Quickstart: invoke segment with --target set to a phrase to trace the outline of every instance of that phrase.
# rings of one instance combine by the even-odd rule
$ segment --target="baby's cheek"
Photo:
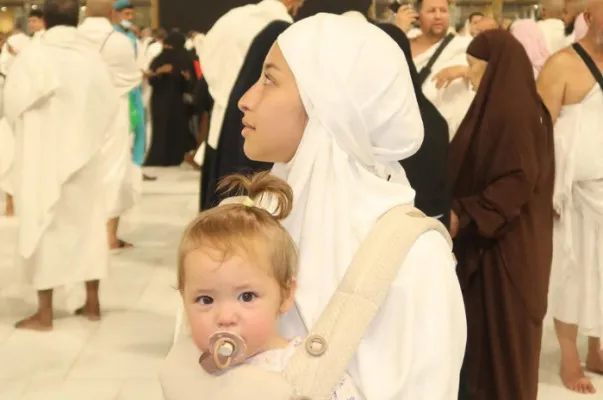
[[[273,338],[275,333],[277,330],[277,325],[274,313],[269,310],[259,310],[249,314],[245,320],[242,334],[247,343],[247,344],[251,351],[264,348],[265,344]]]
[[[211,326],[211,324],[206,321],[206,318],[198,314],[189,314],[189,322],[193,339],[196,345],[201,352],[206,352],[209,346],[209,337],[214,333],[215,333]]]

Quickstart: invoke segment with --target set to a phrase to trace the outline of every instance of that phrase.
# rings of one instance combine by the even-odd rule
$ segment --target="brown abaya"
[[[467,50],[469,54],[488,63],[474,100],[451,145],[449,158],[454,210],[460,221],[460,230],[455,241],[455,251],[458,261],[458,272],[465,298],[468,323],[468,342],[461,398],[475,400],[536,400],[543,319],[546,313],[548,288],[552,256],[554,161],[552,121],[536,90],[531,63],[522,45],[505,30],[490,30],[476,37]]]

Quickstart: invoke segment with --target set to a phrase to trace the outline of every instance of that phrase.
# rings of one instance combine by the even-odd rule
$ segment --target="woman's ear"
[[[288,312],[291,308],[295,302],[295,296],[297,285],[297,279],[293,278],[289,286],[289,290],[283,290],[282,294],[283,300],[282,298],[281,305],[279,311],[280,314],[284,314]]]

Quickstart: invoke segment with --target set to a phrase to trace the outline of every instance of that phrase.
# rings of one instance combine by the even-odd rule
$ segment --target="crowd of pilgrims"
[[[7,197],[5,214],[19,217],[17,266],[25,281],[38,291],[38,312],[16,324],[17,329],[52,330],[53,323],[52,289],[69,283],[85,282],[86,302],[75,314],[94,320],[100,319],[99,281],[107,275],[108,250],[133,246],[117,237],[119,217],[139,201],[142,179],[157,179],[142,173],[142,166],[177,166],[185,162],[201,171],[199,225],[239,193],[240,185],[219,185],[234,174],[256,174],[266,170],[291,185],[293,205],[283,223],[299,252],[297,319],[316,321],[322,310],[311,304],[334,293],[360,243],[379,218],[392,207],[407,203],[444,224],[453,240],[454,266],[448,269],[446,254],[437,262],[437,246],[412,260],[418,265],[438,264],[420,289],[429,299],[394,283],[381,311],[391,313],[374,320],[346,374],[356,388],[332,398],[381,400],[398,399],[536,400],[544,318],[552,314],[561,351],[560,378],[567,389],[589,395],[597,392],[585,370],[603,375],[603,169],[599,152],[603,143],[603,0],[542,0],[540,20],[499,18],[477,12],[453,29],[447,0],[422,0],[397,7],[390,23],[375,23],[373,12],[350,11],[341,16],[322,14],[293,23],[304,0],[266,0],[229,11],[206,33],[140,29],[132,23],[134,6],[127,0],[88,0],[84,22],[78,22],[77,0],[46,0],[45,7],[30,14],[30,36],[15,30],[5,39],[0,56],[0,72],[4,78],[0,127],[0,188]],[[589,338],[588,352],[583,360],[577,345],[580,334]],[[413,353],[383,355],[385,344]],[[391,372],[381,376],[371,365],[377,363]],[[194,316],[187,310],[190,328],[195,336]],[[190,389],[199,383],[181,381],[178,386]]]

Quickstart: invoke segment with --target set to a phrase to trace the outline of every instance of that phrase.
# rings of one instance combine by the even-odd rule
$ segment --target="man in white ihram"
[[[99,281],[107,274],[108,250],[105,227],[106,218],[103,177],[103,148],[111,121],[116,117],[117,99],[109,72],[99,53],[91,49],[76,28],[78,21],[80,3],[76,0],[46,0],[44,7],[45,20],[48,29],[40,39],[31,42],[16,58],[4,91],[6,117],[15,135],[15,207],[20,223],[18,235],[18,257],[27,282],[38,291],[38,310],[34,315],[16,324],[16,328],[43,331],[51,330],[53,326],[53,289],[65,285],[86,282],[86,303],[82,309],[89,318],[100,317],[100,307],[98,295]]]
[[[603,123],[603,14],[603,0],[589,0],[584,17],[589,27],[586,36],[573,45],[558,52],[548,60],[538,78],[538,89],[555,123],[555,142],[556,176],[553,203],[559,216],[555,222],[553,259],[550,292],[550,302],[561,353],[560,377],[563,383],[570,390],[581,393],[595,393],[596,389],[589,377],[585,374],[577,342],[579,334],[588,337],[588,350],[584,364],[588,371],[598,374],[603,374],[603,249],[603,163],[599,152],[603,145],[602,127]]]
[[[538,21],[537,23],[543,34],[548,49],[551,54],[555,53],[565,47],[567,43],[565,32],[565,24],[563,18],[566,2],[565,0],[541,0],[542,16],[542,20]]]
[[[257,4],[252,4],[232,9],[220,18],[212,27],[204,39],[200,57],[202,70],[211,95],[214,101],[207,143],[209,147],[208,157],[212,156],[217,147],[224,117],[231,92],[253,39],[270,23],[277,20],[282,20],[292,23],[294,17],[305,0],[264,0]],[[204,162],[206,147],[204,142],[195,156],[195,162],[201,166]]]
[[[86,10],[86,18],[77,30],[87,39],[91,50],[101,55],[110,71],[120,105],[119,112],[112,125],[104,148],[106,164],[104,168],[105,182],[107,184],[106,203],[109,221],[107,226],[109,246],[113,248],[117,247],[118,242],[116,225],[119,217],[134,205],[139,198],[142,190],[142,172],[139,166],[133,163],[131,155],[129,107],[129,92],[142,84],[142,73],[136,62],[136,55],[129,39],[121,33],[116,31],[110,21],[113,10],[113,0],[88,0]]]
[[[422,34],[411,40],[411,49],[414,62],[421,79],[423,79],[422,86],[425,95],[432,102],[448,122],[450,139],[452,140],[472,101],[474,94],[464,80],[451,81],[447,79],[448,75],[459,77],[465,74],[467,65],[466,56],[466,49],[473,38],[449,34],[450,20],[450,12],[448,0],[420,0],[415,4],[419,15],[401,12],[397,20],[398,26],[407,24],[399,17],[418,18],[419,23]],[[442,51],[438,55],[440,47]]]

